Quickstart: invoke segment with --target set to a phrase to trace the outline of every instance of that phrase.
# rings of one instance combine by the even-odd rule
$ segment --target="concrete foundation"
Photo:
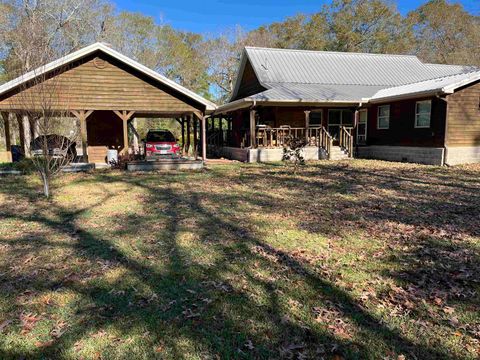
[[[172,159],[170,160],[167,159],[159,161],[139,161],[129,162],[127,165],[127,171],[147,171],[170,170],[199,170],[203,168],[204,164],[202,160],[178,159]]]
[[[420,147],[394,146],[365,146],[363,147],[358,147],[358,152],[357,156],[361,158],[375,159],[391,161],[416,163],[432,165],[444,165],[444,148]]]
[[[445,163],[448,165],[453,165],[473,163],[480,163],[480,145],[475,147],[448,147],[446,151],[445,158]]]
[[[224,147],[221,151],[222,156],[229,159],[252,163],[259,162],[275,162],[282,161],[283,157],[283,148],[269,148],[247,149]],[[305,147],[303,157],[307,160],[317,160],[326,158],[326,154],[317,147]]]

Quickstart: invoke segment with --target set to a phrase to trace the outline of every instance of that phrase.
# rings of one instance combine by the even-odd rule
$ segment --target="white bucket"
[[[107,162],[110,163],[113,161],[116,162],[118,162],[118,151],[114,149],[109,149],[107,152]]]

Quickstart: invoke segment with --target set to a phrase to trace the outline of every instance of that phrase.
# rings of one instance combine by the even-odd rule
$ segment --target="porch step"
[[[347,153],[338,146],[332,146],[330,155],[329,160],[335,161],[349,159],[349,157]]]

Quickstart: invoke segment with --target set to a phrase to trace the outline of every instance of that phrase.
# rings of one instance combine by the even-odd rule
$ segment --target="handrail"
[[[347,153],[349,157],[353,157],[353,136],[351,132],[352,128],[354,127],[347,127],[341,126],[340,129],[340,142],[339,144],[342,149],[347,152]]]
[[[309,145],[317,146],[323,149],[326,153],[328,157],[330,157],[331,151],[333,144],[333,138],[328,131],[324,126],[319,126],[317,127],[312,127],[308,129],[308,139]]]

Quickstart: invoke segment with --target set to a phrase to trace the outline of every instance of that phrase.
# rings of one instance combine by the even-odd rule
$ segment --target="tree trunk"
[[[41,176],[43,182],[44,194],[46,198],[49,198],[50,193],[49,188],[49,180],[48,176],[44,173],[42,171]]]

